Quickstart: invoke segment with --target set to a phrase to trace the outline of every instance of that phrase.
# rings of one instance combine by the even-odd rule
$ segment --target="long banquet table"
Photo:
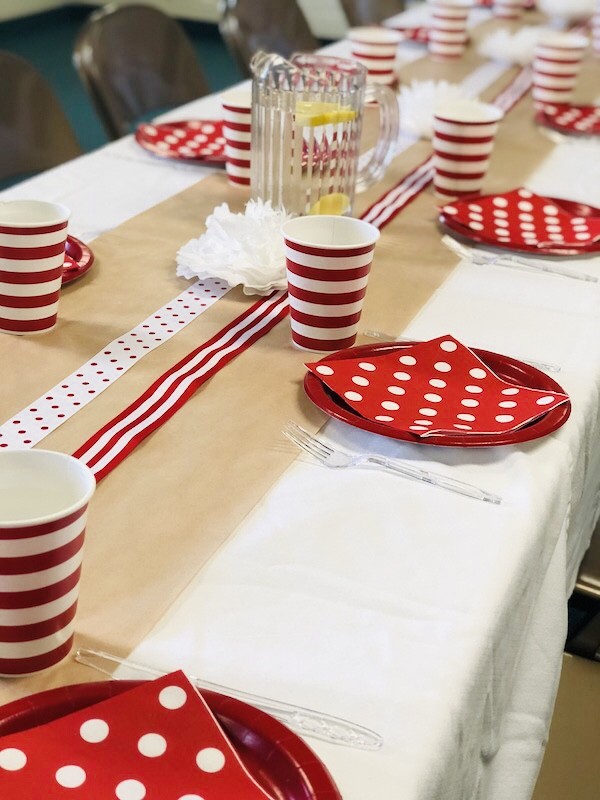
[[[377,730],[385,742],[380,751],[368,752],[310,740],[347,800],[529,798],[546,741],[559,674],[566,626],[566,603],[600,509],[600,285],[456,260],[441,244],[431,187],[413,197],[382,229],[361,326],[421,340],[449,332],[470,345],[560,365],[557,378],[571,396],[574,410],[567,424],[551,436],[519,446],[475,450],[418,447],[369,434],[326,418],[301,391],[306,355],[292,348],[285,318],[222,369],[99,483],[90,514],[76,630],[76,645],[96,647],[165,669],[180,667],[214,681],[341,716]],[[3,390],[0,394],[0,434],[31,405],[125,335],[187,292],[199,305],[204,288],[193,290],[174,273],[176,248],[201,232],[207,216],[221,201],[240,211],[248,195],[228,186],[222,171],[153,159],[129,137],[2,192],[1,200],[31,197],[66,202],[72,209],[71,232],[92,244],[97,261],[88,274],[63,290],[58,328],[44,337],[2,337]],[[211,284],[201,314],[151,347],[76,412],[52,421],[40,447],[73,453],[140,396],[159,376],[250,308],[256,299]],[[553,143],[533,125],[532,99],[527,94],[507,115],[499,134],[485,191],[501,191],[521,185],[550,196],[566,196],[600,206],[600,145],[589,141]],[[349,449],[397,456],[501,494],[504,503],[496,507],[376,471],[329,471],[299,454],[279,433],[289,418]],[[484,99],[493,99],[517,74],[519,69],[487,64],[471,49],[459,63],[439,66],[402,47],[401,81],[429,77],[471,82]],[[430,153],[430,142],[404,140],[385,179],[359,198],[354,213],[361,214],[421,165]],[[49,672],[0,683],[0,703],[52,686],[98,679],[97,674],[69,660]],[[171,113],[170,118],[219,117],[219,97],[209,97]],[[581,79],[581,96],[589,99],[600,67],[589,59]],[[600,274],[600,257],[564,265]],[[498,24],[489,19],[472,30],[475,42]]]

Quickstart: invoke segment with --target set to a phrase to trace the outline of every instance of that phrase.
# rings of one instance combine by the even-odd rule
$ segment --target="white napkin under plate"
[[[245,213],[232,213],[226,203],[216,207],[206,221],[206,232],[198,238],[191,240],[181,247],[177,254],[177,275],[187,278],[220,278],[232,286],[242,285],[245,295],[266,295],[275,290],[285,289],[286,285],[285,260],[280,226],[290,217],[284,212],[274,210],[269,203],[251,200],[246,204]]]

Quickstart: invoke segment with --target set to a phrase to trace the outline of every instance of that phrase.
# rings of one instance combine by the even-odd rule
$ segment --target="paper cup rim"
[[[251,109],[252,103],[252,92],[251,87],[238,87],[224,91],[220,98],[223,106],[234,110],[238,109],[243,112]]]
[[[34,228],[47,227],[68,222],[71,212],[69,208],[61,203],[57,203],[35,199],[19,199],[10,201],[0,201],[0,226],[4,227],[27,228]],[[39,220],[31,221],[16,219],[8,219],[5,215],[5,211],[8,206],[18,212],[19,208],[25,210],[26,206],[36,205],[41,212],[43,206],[47,208],[48,216],[40,218]]]
[[[402,34],[394,29],[383,26],[359,26],[350,28],[347,32],[347,37],[351,42],[369,45],[388,45],[399,44],[402,40]]]
[[[538,38],[536,45],[553,49],[572,50],[584,49],[588,46],[590,42],[589,38],[581,34],[566,32],[558,32],[556,31],[543,34]]]
[[[89,503],[96,489],[96,479],[91,470],[80,460],[68,454],[49,450],[36,449],[32,450],[6,450],[0,451],[0,461],[9,458],[37,458],[38,454],[45,457],[51,456],[60,461],[75,463],[85,477],[88,485],[81,498],[69,506],[51,514],[5,522],[0,521],[0,530],[5,530],[13,528],[19,528],[40,525],[62,519],[81,509]]]
[[[435,119],[446,123],[464,125],[483,126],[498,123],[504,118],[504,112],[495,105],[473,101],[441,103],[435,108],[434,113]],[[468,119],[469,114],[481,111],[481,115],[487,114],[487,119]]]
[[[296,217],[284,223],[281,227],[281,232],[285,240],[302,246],[320,248],[331,250],[348,250],[375,245],[381,235],[379,229],[367,222],[353,217],[347,217],[336,215],[315,215]],[[290,229],[299,225],[300,229],[310,221],[314,223],[318,220],[329,220],[344,221],[340,224],[345,225],[350,222],[354,228],[362,228],[370,236],[365,235],[363,240],[355,243],[333,244],[315,241],[314,237],[308,238],[288,233]]]

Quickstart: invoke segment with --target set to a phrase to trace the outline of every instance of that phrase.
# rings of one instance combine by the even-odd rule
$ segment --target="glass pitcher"
[[[251,185],[253,198],[271,202],[274,208],[283,208],[290,214],[351,214],[355,191],[363,191],[382,176],[394,154],[399,131],[399,115],[397,97],[389,87],[366,83],[367,69],[354,60],[308,54],[295,54],[289,62],[280,56],[259,52],[250,63],[253,72],[251,154]],[[377,101],[380,120],[379,138],[372,151],[358,162],[364,105]]]

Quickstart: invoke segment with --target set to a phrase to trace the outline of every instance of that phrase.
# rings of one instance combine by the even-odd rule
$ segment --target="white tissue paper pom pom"
[[[198,238],[191,240],[179,249],[176,259],[177,263],[176,275],[187,278],[220,278],[232,286],[242,285],[245,294],[268,295],[271,291],[287,288],[285,261],[281,225],[291,217],[284,212],[274,210],[268,202],[250,200],[247,204],[244,213],[232,213],[226,203],[216,207],[206,221],[206,232]]]
[[[426,80],[428,81],[413,81],[409,86],[402,86],[398,99],[400,111],[400,123],[402,132],[422,138],[432,138],[434,111],[436,106],[461,100],[473,98],[473,94],[466,91],[458,85],[443,81]]]
[[[477,51],[483,56],[495,61],[508,64],[514,64],[525,66],[533,62],[535,47],[541,35],[549,32],[549,29],[541,26],[524,26],[512,34],[508,28],[501,29],[482,40]]]

